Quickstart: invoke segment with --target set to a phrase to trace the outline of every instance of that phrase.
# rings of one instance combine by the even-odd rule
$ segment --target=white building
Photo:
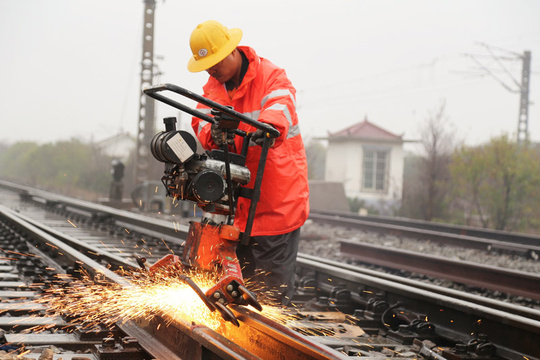
[[[95,144],[105,154],[122,161],[126,163],[130,155],[134,150],[136,146],[136,139],[127,132],[122,132],[106,139],[100,141]]]
[[[396,135],[370,122],[366,119],[362,122],[358,123],[338,132],[327,135],[328,147],[326,157],[325,181],[343,183],[347,198],[357,198],[380,208],[399,203],[402,197],[404,153],[402,135]]]

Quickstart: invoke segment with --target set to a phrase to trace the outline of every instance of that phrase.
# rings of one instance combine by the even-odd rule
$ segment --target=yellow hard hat
[[[191,72],[199,72],[210,68],[218,63],[230,54],[238,45],[242,37],[242,30],[234,28],[230,30],[217,21],[213,20],[208,20],[198,25],[196,29],[192,32],[190,39],[190,45],[193,55],[188,62],[188,70]]]

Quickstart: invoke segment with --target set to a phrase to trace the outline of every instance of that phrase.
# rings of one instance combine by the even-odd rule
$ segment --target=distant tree
[[[507,134],[493,139],[486,145],[475,147],[463,147],[455,153],[451,167],[452,178],[455,185],[455,195],[463,202],[466,215],[467,222],[478,221],[483,227],[501,230],[522,231],[537,225],[538,207],[540,196],[537,189],[540,184],[540,158],[538,152],[530,146],[514,143]]]
[[[2,158],[5,152],[9,149],[9,145],[1,143],[0,144],[0,159]]]
[[[31,142],[18,142],[4,150],[0,159],[0,175],[6,179],[14,181],[17,181],[22,184],[35,183],[36,178],[33,178],[33,169],[30,169],[30,165],[33,157],[39,147],[38,144]]]
[[[421,154],[416,158],[409,158],[406,165],[414,166],[415,170],[413,174],[409,172],[404,185],[404,202],[402,210],[405,216],[412,216],[421,218],[425,220],[441,219],[447,217],[448,197],[450,190],[450,180],[449,165],[455,141],[453,132],[449,127],[449,123],[445,111],[445,102],[441,102],[440,106],[434,111],[429,113],[425,122],[420,130],[421,138]]]
[[[423,157],[410,153],[405,156],[404,162],[402,205],[398,215],[410,218],[423,219],[424,217],[422,206],[419,200],[420,199],[420,195],[424,190],[423,185],[419,180],[421,167],[423,163]]]
[[[3,152],[0,158],[0,176],[6,179],[30,186],[37,186],[63,193],[73,195],[77,192],[85,194],[92,197],[105,196],[108,192],[111,179],[110,168],[111,161],[110,157],[101,154],[93,145],[74,140],[39,145],[31,142],[22,142],[16,143]]]
[[[319,140],[310,139],[306,141],[306,153],[308,165],[308,179],[313,180],[324,180],[325,173],[325,169],[326,153],[327,149],[325,145]]]
[[[485,148],[481,147],[463,147],[457,150],[453,157],[452,165],[450,167],[453,185],[454,194],[456,194],[455,203],[459,203],[458,210],[463,212],[463,220],[466,225],[480,225],[485,228],[489,227],[488,219],[484,212],[481,199],[483,195],[482,190],[483,185],[488,176],[488,162],[484,160],[485,154]]]

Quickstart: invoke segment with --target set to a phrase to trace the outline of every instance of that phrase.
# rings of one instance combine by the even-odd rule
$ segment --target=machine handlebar
[[[272,126],[252,119],[226,106],[222,105],[174,84],[164,83],[166,84],[153,85],[145,88],[143,92],[147,95],[155,99],[192,115],[196,117],[211,123],[216,123],[213,117],[191,108],[159,93],[159,92],[168,90],[183,96],[223,113],[237,120],[248,124],[267,133],[272,138],[276,138],[280,136],[280,132]]]

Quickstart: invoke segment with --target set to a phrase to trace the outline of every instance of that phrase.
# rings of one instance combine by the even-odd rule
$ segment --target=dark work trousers
[[[288,305],[293,294],[294,290],[296,263],[300,233],[300,228],[289,233],[272,236],[261,236],[251,237],[249,245],[239,245],[237,249],[237,255],[242,267],[242,273],[244,278],[250,289],[257,293],[258,298],[262,303],[269,302],[273,303],[278,302],[284,305]]]

